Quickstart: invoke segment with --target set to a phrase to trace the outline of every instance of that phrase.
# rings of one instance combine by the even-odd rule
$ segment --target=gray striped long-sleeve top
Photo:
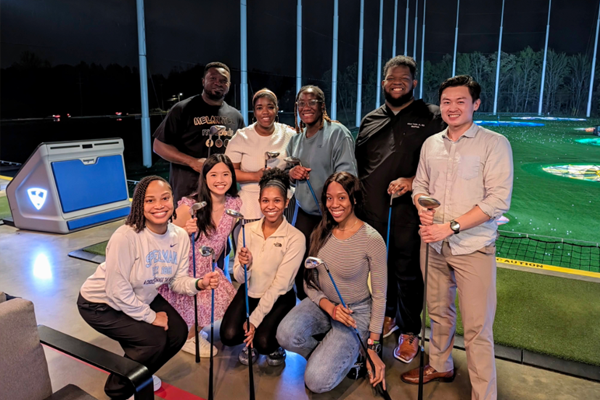
[[[379,233],[369,225],[365,223],[354,235],[347,239],[341,240],[331,235],[324,246],[319,250],[318,257],[326,262],[342,296],[346,304],[356,303],[372,297],[372,307],[369,331],[375,333],[381,333],[385,311],[387,280],[386,251],[385,242]],[[320,265],[316,270],[318,275],[317,280],[320,291],[304,284],[306,293],[310,299],[318,305],[321,299],[326,298],[335,303],[341,303],[333,285],[324,267]],[[372,295],[369,291],[368,277],[370,271],[371,279]]]

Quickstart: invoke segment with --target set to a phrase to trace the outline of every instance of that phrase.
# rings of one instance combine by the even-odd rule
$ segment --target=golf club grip
[[[253,362],[252,358],[253,358],[252,346],[248,346],[248,356],[249,378],[249,382],[250,400],[255,400],[255,391],[254,387],[253,370]],[[247,316],[246,323],[249,331],[250,324],[249,317]]]
[[[423,303],[421,335],[421,350],[419,372],[418,400],[423,400],[424,371],[425,335],[426,314],[427,310],[426,306],[427,306],[426,302],[428,279],[429,244],[426,244],[426,252],[424,274],[424,284]]]
[[[387,232],[386,243],[386,262],[388,261],[389,257],[389,250],[390,244],[389,239],[390,241],[391,220],[392,212],[392,208],[391,204],[390,204],[388,216]]]
[[[368,350],[362,341],[360,337],[360,335],[356,329],[355,330],[356,334],[359,341],[362,347],[366,357],[368,361],[371,366],[373,372],[375,372],[375,367],[373,362],[369,354],[368,355]],[[381,382],[376,385],[376,391],[378,390],[382,397],[387,400],[392,400],[387,392],[383,387],[382,383]]]
[[[197,295],[198,294],[194,295],[194,301],[195,323],[194,327],[195,331],[195,361],[196,363],[200,363],[199,349],[199,343],[198,322],[198,315]]]

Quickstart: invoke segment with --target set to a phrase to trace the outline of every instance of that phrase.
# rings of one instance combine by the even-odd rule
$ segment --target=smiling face
[[[228,92],[230,87],[230,77],[228,72],[223,68],[218,68],[210,68],[202,80],[204,90],[203,90],[207,97],[212,100],[217,101],[223,100]]]
[[[225,163],[221,162],[216,164],[215,164],[213,168],[209,170],[206,176],[206,183],[208,188],[210,192],[216,195],[224,195],[228,191],[232,184],[232,176],[230,170]]]
[[[479,99],[474,102],[467,86],[455,86],[444,89],[440,97],[440,107],[442,118],[448,125],[450,131],[462,133],[471,126],[474,112],[479,108],[481,101]]]
[[[266,130],[270,130],[274,123],[278,110],[277,106],[268,96],[264,96],[259,98],[255,101],[254,108],[254,115],[259,125]]]
[[[386,100],[393,106],[398,108],[413,98],[413,90],[417,83],[408,67],[403,65],[388,68],[382,85]]]
[[[166,182],[155,180],[150,183],[147,188],[144,199],[144,214],[146,227],[155,233],[162,234],[166,232],[168,223],[173,213],[174,207],[171,190],[169,186]]]
[[[267,186],[261,191],[259,200],[261,211],[265,217],[265,220],[271,223],[276,223],[282,220],[284,211],[287,206],[288,201],[283,194],[281,189],[274,186]]]
[[[298,112],[299,116],[303,123],[309,126],[321,121],[323,114],[323,110],[324,104],[318,98],[311,88],[309,88],[301,93],[299,97],[297,102]]]
[[[326,197],[326,207],[329,212],[338,225],[346,220],[354,214],[354,208],[348,194],[340,183],[336,182],[332,182],[327,186]]]

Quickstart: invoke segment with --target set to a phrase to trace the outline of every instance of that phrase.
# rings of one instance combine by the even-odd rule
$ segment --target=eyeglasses
[[[317,106],[317,105],[323,101],[315,99],[311,99],[311,100],[304,102],[306,101],[299,101],[296,103],[299,109],[300,108],[309,107],[313,108]]]

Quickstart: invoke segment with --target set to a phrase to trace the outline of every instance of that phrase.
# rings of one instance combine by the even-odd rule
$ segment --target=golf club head
[[[244,216],[238,211],[231,209],[226,209],[225,212],[228,215],[232,217],[237,218],[243,220],[244,218]]]
[[[324,265],[325,263],[322,259],[315,257],[308,257],[305,261],[305,268],[308,269],[312,269],[316,268],[320,265]]]
[[[200,250],[202,256],[204,257],[208,257],[214,255],[214,250],[212,247],[206,246],[202,246]]]
[[[196,203],[194,203],[190,208],[190,213],[192,216],[196,214],[198,210],[199,210],[205,207],[208,204],[204,201]]]
[[[280,152],[267,151],[266,153],[265,151],[265,159],[267,160],[277,158],[280,154]]]
[[[438,208],[441,204],[439,201],[431,197],[427,196],[421,196],[418,200],[419,205],[429,210]]]
[[[209,132],[210,136],[211,136],[215,135],[220,136],[220,132],[225,131],[227,128],[225,126],[221,125],[213,125],[212,127],[211,125]]]
[[[287,163],[291,165],[302,165],[301,160],[297,157],[288,156],[283,160]]]

